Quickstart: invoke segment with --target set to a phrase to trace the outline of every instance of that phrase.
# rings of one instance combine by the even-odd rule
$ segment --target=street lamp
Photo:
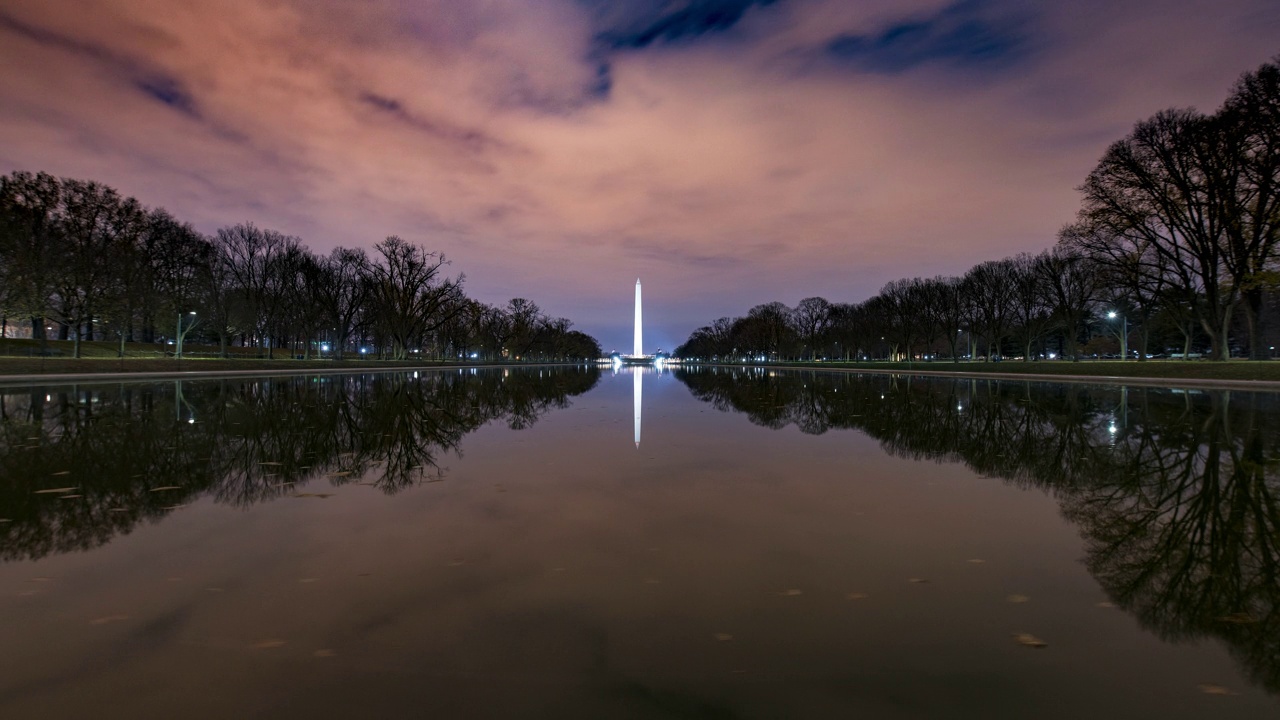
[[[1127,327],[1127,316],[1119,315],[1122,322],[1122,328],[1120,336],[1121,356],[1121,360],[1127,360],[1127,338],[1128,334]],[[1108,312],[1107,318],[1112,320],[1117,319],[1118,313],[1114,310]]]
[[[184,335],[182,329],[183,313],[179,312],[177,316],[176,344],[176,358],[180,361],[182,354]],[[185,314],[194,316],[197,314],[194,310]],[[194,323],[188,326],[188,332],[194,325]]]

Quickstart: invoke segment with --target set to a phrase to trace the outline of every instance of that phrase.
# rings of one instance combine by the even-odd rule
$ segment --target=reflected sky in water
[[[1276,550],[1280,405],[1271,394],[720,369],[480,370],[0,389],[0,717],[440,716],[445,717],[1265,717],[1280,710],[1280,621]]]

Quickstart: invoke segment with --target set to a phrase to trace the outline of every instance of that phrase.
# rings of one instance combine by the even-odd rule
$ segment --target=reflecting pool
[[[548,718],[1029,717],[1261,718],[1280,712],[1280,394],[721,368],[597,370],[594,366],[518,369],[479,369],[0,388],[0,717],[544,717]]]

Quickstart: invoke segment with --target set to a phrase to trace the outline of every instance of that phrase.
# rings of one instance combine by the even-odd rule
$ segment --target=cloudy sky
[[[202,232],[245,220],[300,236],[315,250],[370,245],[393,233],[446,253],[474,296],[493,304],[524,295],[597,336],[606,347],[628,348],[633,280],[644,279],[648,338],[669,350],[698,325],[763,302],[819,295],[842,301],[862,300],[898,276],[959,274],[978,261],[1047,247],[1078,205],[1075,189],[1104,149],[1136,121],[1168,106],[1217,107],[1238,75],[1280,53],[1280,4],[1270,0],[1079,0],[1067,3],[964,0],[3,0],[0,11],[0,172],[25,169],[99,180],[193,222]]]

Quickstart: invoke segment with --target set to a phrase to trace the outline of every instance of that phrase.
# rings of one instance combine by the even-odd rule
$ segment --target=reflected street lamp
[[[1119,316],[1122,322],[1122,327],[1120,335],[1121,357],[1122,361],[1127,360],[1127,338],[1128,334],[1127,325],[1127,317],[1120,315],[1114,310],[1108,312],[1107,318],[1113,320]]]

